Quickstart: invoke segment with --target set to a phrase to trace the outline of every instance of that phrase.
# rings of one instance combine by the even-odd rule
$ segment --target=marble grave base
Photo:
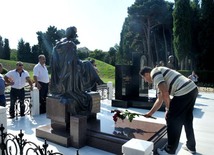
[[[113,120],[106,117],[99,117],[99,115],[95,117],[87,118],[84,116],[71,116],[67,114],[65,105],[60,104],[58,100],[54,98],[47,98],[47,117],[51,119],[51,124],[40,127],[36,129],[36,136],[42,138],[46,139],[66,147],[71,147],[80,148],[86,145],[93,147],[113,153],[118,155],[122,154],[122,145],[131,139],[134,138],[150,141],[154,143],[154,148],[159,145],[163,138],[166,134],[166,127],[164,124],[160,124],[141,121],[133,120],[131,123],[127,120],[121,121],[120,119],[116,124]]]

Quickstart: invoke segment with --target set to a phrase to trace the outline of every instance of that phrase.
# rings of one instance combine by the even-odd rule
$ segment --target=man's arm
[[[170,105],[170,98],[168,90],[168,87],[165,82],[161,82],[158,86],[160,92],[160,96],[161,95],[166,107],[166,109],[169,109]]]
[[[163,102],[162,96],[159,94],[157,94],[157,98],[153,106],[149,112],[145,114],[145,117],[148,117],[153,115],[161,106]]]
[[[28,82],[30,86],[30,90],[33,90],[33,84],[30,78],[31,77],[26,77],[26,81]]]
[[[7,86],[15,84],[14,83],[13,79],[12,81],[10,77],[9,79],[9,77],[5,75],[4,78],[6,87]]]
[[[39,82],[38,81],[37,76],[33,76],[34,80],[35,83],[37,88],[40,89],[41,89],[41,86]]]
[[[150,111],[146,114],[143,116],[147,117],[152,116],[161,106],[163,102],[164,101],[166,108],[166,112],[167,112],[170,106],[170,98],[168,90],[168,88],[165,82],[161,82],[158,86],[160,93],[158,93],[157,98],[153,106]]]

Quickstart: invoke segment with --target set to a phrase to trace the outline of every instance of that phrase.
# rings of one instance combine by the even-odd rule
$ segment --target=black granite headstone
[[[133,106],[136,102],[138,107],[139,106],[139,102],[141,102],[143,107],[143,102],[148,102],[148,84],[143,81],[139,74],[140,69],[145,65],[145,56],[141,53],[134,52],[132,56],[132,65],[116,65],[115,73],[116,77],[115,82],[115,100],[112,100],[112,106],[121,107],[128,107]]]

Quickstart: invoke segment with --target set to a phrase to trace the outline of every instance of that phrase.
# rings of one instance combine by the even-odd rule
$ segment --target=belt
[[[19,90],[24,89],[24,87],[19,89],[20,88],[15,88],[11,87],[11,89]]]

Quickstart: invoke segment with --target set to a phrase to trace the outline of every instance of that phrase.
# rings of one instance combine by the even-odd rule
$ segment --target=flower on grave
[[[122,111],[121,111],[117,109],[113,110],[111,110],[111,113],[114,113],[113,118],[114,122],[116,123],[118,119],[118,118],[122,120],[124,120],[126,117],[131,123],[132,121],[136,116],[139,117],[140,115],[141,114],[133,113],[129,112],[128,110]]]

